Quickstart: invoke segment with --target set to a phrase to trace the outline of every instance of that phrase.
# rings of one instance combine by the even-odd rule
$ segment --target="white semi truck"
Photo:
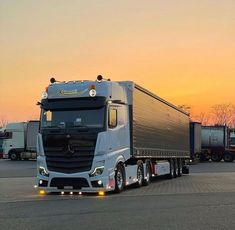
[[[54,192],[68,193],[79,192],[103,192],[112,191],[121,192],[125,186],[134,184],[138,187],[149,184],[152,177],[165,175],[169,178],[177,177],[189,172],[186,162],[190,157],[189,142],[189,118],[188,114],[152,93],[130,81],[116,82],[105,80],[99,75],[96,81],[81,81],[57,82],[52,78],[51,83],[43,94],[41,102],[38,103],[41,108],[40,130],[37,140],[37,183],[41,193]]]
[[[9,158],[12,160],[31,159],[29,158],[36,159],[36,148],[37,136],[39,129],[39,121],[27,121],[29,122],[25,122],[9,123],[7,124],[4,131],[3,148],[3,158]]]

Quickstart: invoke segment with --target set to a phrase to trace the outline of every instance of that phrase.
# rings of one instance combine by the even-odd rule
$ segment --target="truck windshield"
[[[70,109],[62,110],[42,110],[41,119],[41,128],[51,128],[55,127],[62,128],[73,128],[77,127],[94,128],[102,128],[104,127],[105,115],[105,108],[104,106],[100,108],[88,109],[76,109],[68,110]]]
[[[231,145],[235,145],[235,137],[232,137],[231,140]]]

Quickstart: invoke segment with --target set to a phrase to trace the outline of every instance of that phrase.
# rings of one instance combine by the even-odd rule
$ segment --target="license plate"
[[[72,190],[73,188],[73,186],[64,186],[64,189],[67,190]]]

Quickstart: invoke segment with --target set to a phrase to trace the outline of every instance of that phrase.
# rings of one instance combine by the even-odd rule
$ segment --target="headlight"
[[[97,176],[102,174],[104,170],[104,166],[99,166],[101,167],[96,167],[92,173],[90,173],[90,177],[92,177]]]
[[[44,167],[40,166],[38,170],[39,170],[39,174],[43,176],[49,177],[49,173]]]

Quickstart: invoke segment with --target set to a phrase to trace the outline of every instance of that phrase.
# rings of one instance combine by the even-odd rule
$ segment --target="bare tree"
[[[211,114],[214,125],[226,125],[230,127],[233,116],[233,108],[234,106],[230,104],[216,104],[218,105],[214,105],[211,110]]]
[[[200,114],[195,116],[194,120],[201,123],[203,125],[209,125],[210,116],[206,113],[205,112],[201,112]]]
[[[5,127],[8,123],[8,122],[4,117],[0,117],[0,128]]]
[[[180,105],[178,105],[178,108],[184,111],[190,115],[191,113],[191,106],[184,104]]]
[[[231,128],[235,129],[235,105],[232,106],[232,111],[230,125]]]

